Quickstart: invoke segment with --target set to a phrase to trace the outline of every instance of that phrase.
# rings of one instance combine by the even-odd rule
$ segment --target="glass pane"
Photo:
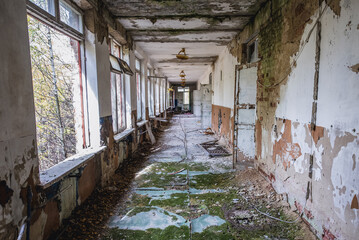
[[[38,6],[49,13],[54,16],[55,15],[54,0],[30,0],[30,1]]]
[[[189,92],[184,92],[184,104],[189,104]]]
[[[117,73],[121,73],[122,71],[119,63],[117,58],[111,55],[109,57],[111,66],[111,70]]]
[[[142,118],[141,114],[142,116],[141,101],[141,77],[140,73],[136,72],[136,81],[137,97],[137,119],[141,119]]]
[[[72,8],[67,4],[61,1],[60,2],[60,20],[71,27],[82,33],[82,20],[81,15]]]
[[[112,40],[111,41],[111,54],[119,58],[121,58],[121,47]]]
[[[81,103],[82,97],[80,87],[80,65],[79,54],[80,46],[79,42],[28,16],[28,28],[29,34],[32,74],[36,121],[37,135],[38,156],[40,161],[40,170],[44,170],[62,161],[76,153],[78,145],[82,146],[82,120]]]
[[[142,69],[141,68],[141,64],[140,60],[136,59],[136,64],[135,68],[138,70]]]
[[[116,75],[117,87],[117,102],[118,110],[117,108],[118,121],[118,125],[121,129],[125,127],[124,111],[124,89],[122,77],[122,76],[118,74]]]
[[[116,75],[115,73],[111,73],[110,77],[111,79],[111,97],[112,113],[113,129],[114,133],[116,133],[118,132],[118,128],[117,109],[117,97],[116,90],[117,92],[116,86],[117,88],[116,81]]]

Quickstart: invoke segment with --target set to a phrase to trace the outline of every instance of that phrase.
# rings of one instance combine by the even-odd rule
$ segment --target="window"
[[[84,40],[83,31],[83,25],[82,10],[75,5],[70,2],[66,2],[65,0],[28,0],[27,6],[27,10],[30,15],[49,26],[66,35],[68,35],[77,40]]]
[[[155,99],[156,104],[155,106],[156,110],[155,112],[157,116],[160,112],[160,90],[159,92],[160,88],[160,81],[157,77],[155,80]]]
[[[30,0],[30,2],[34,3],[36,5],[47,12],[54,16],[55,14],[55,9],[54,0]]]
[[[152,75],[152,69],[148,68],[147,74],[148,82],[148,101],[149,115],[151,116],[155,115],[154,114],[153,92]]]
[[[190,90],[189,87],[178,87],[178,91],[179,93],[183,93],[183,104],[190,104],[190,93],[189,95]]]
[[[253,39],[248,41],[248,43],[243,44],[242,47],[242,54],[243,62],[246,63],[253,63],[258,61],[259,60],[258,51],[258,40],[257,38],[253,38]]]
[[[60,20],[64,23],[80,32],[82,32],[83,27],[82,26],[82,18],[80,14],[70,6],[66,3],[62,1],[59,2],[60,8]]]
[[[110,79],[111,83],[111,100],[112,110],[113,130],[115,134],[123,131],[126,127],[126,108],[125,87],[124,76],[115,66],[111,71]],[[117,43],[113,38],[110,38],[110,42],[109,46],[110,50],[110,55],[111,53],[110,59],[112,58],[116,60],[113,65],[118,64],[118,59],[123,57],[121,45]]]
[[[142,120],[142,79],[141,66],[141,62],[140,60],[136,58],[135,68],[136,70],[136,80],[137,98],[137,120]]]
[[[32,71],[36,122],[38,154],[40,162],[40,170],[44,170],[60,162],[73,155],[86,146],[84,111],[81,64],[81,42],[70,37],[62,33],[30,16],[28,18],[28,25]]]

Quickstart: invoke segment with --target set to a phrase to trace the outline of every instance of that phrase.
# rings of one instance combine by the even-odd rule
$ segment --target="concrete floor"
[[[109,219],[102,239],[230,239],[315,239],[305,226],[299,222],[299,218],[293,213],[280,196],[276,195],[270,185],[247,163],[244,168],[237,171],[232,170],[232,156],[210,158],[207,152],[198,144],[216,139],[214,135],[204,135],[199,119],[189,115],[182,115],[173,117],[170,125],[164,129],[164,133],[156,145],[150,149],[151,153],[146,156],[146,164],[134,177],[127,199],[118,205],[116,210]],[[289,222],[282,222],[267,216],[264,214],[284,220]]]

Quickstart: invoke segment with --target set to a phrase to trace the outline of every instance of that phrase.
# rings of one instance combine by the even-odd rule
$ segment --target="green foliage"
[[[56,31],[50,27],[28,16],[28,27],[30,47],[34,97],[37,133],[38,154],[40,162],[40,169],[44,170],[58,163],[68,157],[76,153],[75,111],[74,104],[74,93],[75,81],[79,81],[79,68],[77,52],[78,43],[70,38]]]

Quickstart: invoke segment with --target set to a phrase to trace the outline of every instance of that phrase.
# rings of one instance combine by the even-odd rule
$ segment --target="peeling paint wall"
[[[79,158],[85,158],[86,163],[76,166],[70,166],[62,176],[53,175],[51,183],[45,186],[41,181],[46,173],[39,172],[36,141],[36,129],[31,70],[31,65],[27,21],[26,0],[17,1],[1,1],[0,6],[0,19],[1,33],[7,37],[1,40],[0,49],[3,56],[0,61],[2,68],[0,72],[0,94],[1,98],[0,111],[0,121],[2,129],[0,135],[0,239],[17,239],[21,228],[25,231],[25,238],[27,226],[26,219],[29,219],[30,239],[53,239],[65,219],[71,216],[74,209],[80,205],[98,188],[106,186],[115,172],[121,165],[137,148],[147,137],[145,126],[138,127],[134,121],[136,129],[128,135],[116,140],[112,128],[109,54],[106,38],[110,26],[112,33],[117,29],[117,40],[121,35],[124,39],[122,27],[110,19],[111,15],[100,5],[98,12],[88,6],[85,12],[85,37],[84,41],[86,56],[84,76],[86,72],[87,101],[89,121],[89,148],[82,151],[78,154]],[[126,96],[129,103],[131,98],[136,99],[136,88],[126,78],[126,85],[133,88],[128,93],[134,92],[133,96]],[[126,36],[128,47],[130,47],[130,55],[134,56],[131,39]],[[135,104],[127,104],[127,112],[135,111]],[[93,149],[99,150],[92,156],[86,155],[86,151]],[[142,58],[146,59],[144,71],[151,60],[144,53]]]
[[[270,180],[277,191],[288,196],[289,202],[300,212],[316,233],[320,239],[356,239],[359,232],[358,197],[358,183],[359,179],[358,164],[358,152],[359,80],[355,67],[358,62],[359,50],[356,46],[359,41],[358,19],[359,2],[353,0],[339,1],[323,1],[320,7],[317,1],[277,1],[269,1],[258,13],[254,21],[243,30],[229,46],[230,52],[242,62],[242,43],[251,36],[258,33],[259,41],[259,53],[261,60],[258,67],[256,141],[256,167]],[[321,16],[320,24],[316,21]],[[331,3],[328,7],[326,2]]]
[[[1,125],[0,140],[0,239],[15,239],[21,226],[25,223],[28,202],[20,194],[23,190],[35,191],[35,186],[38,182],[38,170],[35,121],[30,62],[30,51],[29,49],[25,1],[2,1],[0,4],[0,21],[1,35],[6,37],[1,39],[0,50],[2,56],[0,60],[0,94],[1,98],[0,111],[0,121]]]
[[[212,121],[212,128],[225,143],[230,147],[232,147],[232,137],[233,121],[234,89],[235,66],[238,64],[237,59],[230,54],[229,55],[229,50],[225,48],[211,67],[208,67],[207,71],[203,75],[198,81],[198,85],[203,84],[209,84],[209,75],[212,74]],[[224,120],[220,120],[224,112],[226,114]],[[224,124],[222,127],[222,123]]]

